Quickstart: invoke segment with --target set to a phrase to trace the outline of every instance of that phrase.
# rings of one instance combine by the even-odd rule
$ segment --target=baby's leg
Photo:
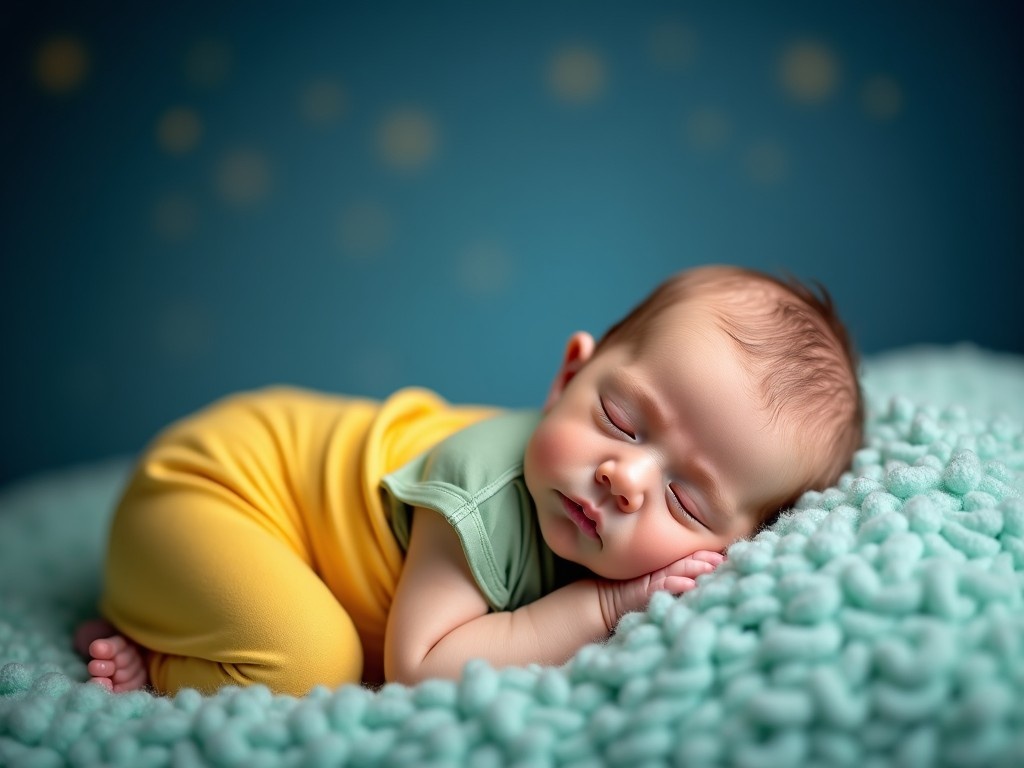
[[[88,661],[88,671],[91,676],[90,681],[101,685],[114,692],[123,692],[141,689],[147,685],[148,679],[141,650],[138,646],[122,635],[111,625],[103,620],[92,620],[79,626],[75,634],[74,645],[79,654]]]
[[[159,692],[171,693],[188,686],[208,693],[224,685],[265,684],[274,691],[302,695],[316,685],[334,686],[362,679],[363,650],[352,621],[303,554],[260,517],[260,512],[222,483],[196,472],[183,472],[179,453],[177,465],[152,463],[137,476],[121,504],[112,527],[102,607],[105,616],[146,649],[145,657],[151,685]]]

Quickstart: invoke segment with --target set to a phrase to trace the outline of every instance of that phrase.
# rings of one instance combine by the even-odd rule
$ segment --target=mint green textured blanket
[[[0,766],[523,765],[858,766],[1024,766],[1024,359],[961,347],[902,351],[868,361],[864,378],[870,405],[867,442],[837,487],[807,495],[768,531],[730,548],[728,562],[681,599],[659,594],[645,612],[627,615],[609,643],[586,647],[566,667],[496,670],[473,662],[458,681],[430,681],[415,687],[319,689],[303,699],[271,695],[265,688],[225,689],[213,697],[186,691],[170,699],[139,693],[112,695],[85,682],[85,666],[70,650],[71,627],[94,610],[107,516],[128,464],[117,461],[54,473],[20,483],[0,493]]]

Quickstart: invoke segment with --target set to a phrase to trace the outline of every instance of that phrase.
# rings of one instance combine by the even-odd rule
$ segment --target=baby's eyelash
[[[599,398],[601,409],[600,416],[602,421],[613,431],[620,433],[632,440],[636,440],[636,434],[627,427],[617,423],[610,413],[603,398]]]
[[[708,527],[703,521],[692,512],[687,507],[672,488],[670,485],[668,491],[676,505],[683,515],[692,520],[704,528]]]

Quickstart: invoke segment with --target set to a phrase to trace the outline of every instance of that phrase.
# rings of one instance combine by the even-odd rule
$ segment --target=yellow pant
[[[350,682],[377,683],[383,679],[383,640],[388,611],[402,565],[402,554],[388,526],[379,491],[379,479],[454,432],[494,412],[487,408],[450,406],[427,390],[403,390],[382,403],[289,389],[275,389],[233,396],[171,426],[145,451],[116,511],[110,535],[101,610],[119,630],[146,648],[151,685],[168,694],[186,686],[209,692],[223,685],[261,683],[278,692],[302,695],[318,684],[334,686]]]

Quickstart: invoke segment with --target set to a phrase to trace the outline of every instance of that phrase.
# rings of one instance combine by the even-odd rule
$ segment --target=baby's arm
[[[644,608],[651,594],[661,589],[677,593],[691,589],[697,576],[713,569],[722,559],[717,553],[698,553],[657,572],[633,580],[618,582],[590,578],[574,582],[514,611],[488,612],[488,606],[473,578],[459,540],[452,526],[434,511],[416,509],[414,515],[409,548],[388,621],[385,648],[385,672],[387,679],[410,683],[430,677],[456,677],[468,659],[482,658],[497,666],[564,663],[584,645],[605,639],[623,613]]]

